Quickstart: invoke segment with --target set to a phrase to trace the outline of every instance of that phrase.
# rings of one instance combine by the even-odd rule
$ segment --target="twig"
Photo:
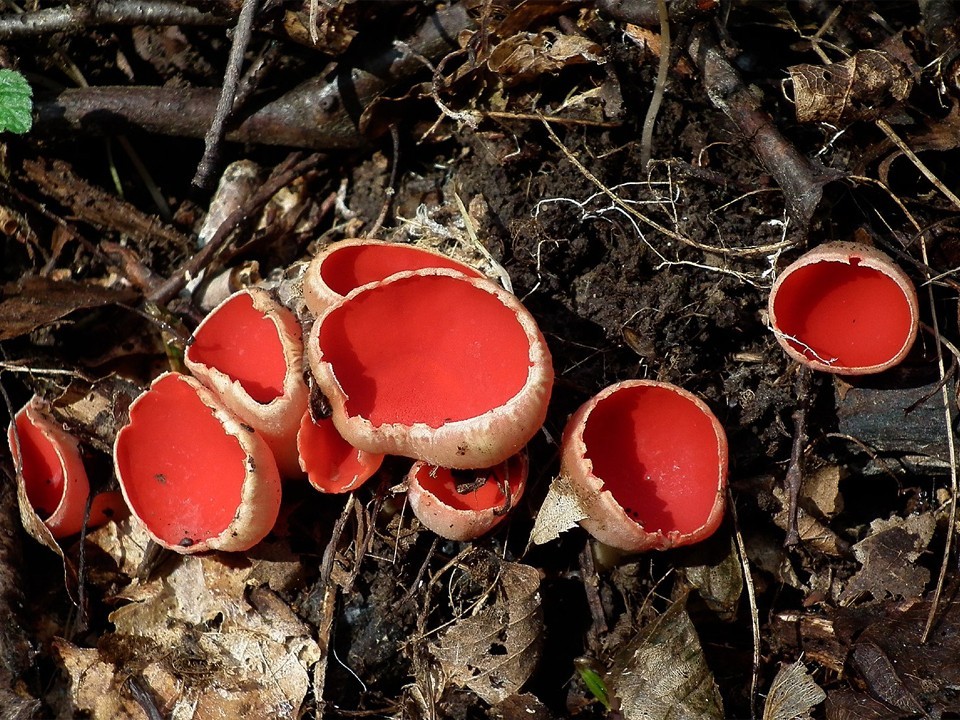
[[[0,41],[57,33],[79,34],[89,28],[106,25],[135,26],[143,25],[150,26],[174,25],[191,26],[214,26],[227,24],[230,18],[204,12],[190,5],[164,0],[112,0],[107,2],[78,3],[28,12],[0,18]]]
[[[253,24],[257,8],[257,0],[244,0],[236,26],[225,72],[220,96],[212,122],[205,136],[205,150],[192,182],[193,187],[206,188],[209,184],[219,160],[220,147],[224,137],[226,121],[230,116],[233,109],[244,55],[251,39]]]
[[[368,142],[358,131],[359,119],[364,110],[387,89],[412,78],[424,68],[422,62],[398,43],[351,64],[341,64],[331,78],[326,73],[314,77],[257,110],[229,130],[224,137],[231,141],[327,150],[361,148]],[[119,126],[135,126],[147,132],[186,137],[203,137],[210,126],[220,94],[215,88],[94,87],[64,90],[55,100],[37,102],[35,125],[62,128],[74,133]],[[454,4],[429,16],[406,45],[424,57],[441,57],[453,47],[460,32],[475,25],[462,4]]]
[[[728,502],[734,527],[734,537],[741,564],[741,569],[747,593],[751,620],[753,651],[750,696],[750,708],[751,718],[756,718],[756,710],[757,688],[759,679],[760,649],[761,638],[755,588],[753,581],[748,555],[739,525],[735,502],[732,492],[728,487],[727,492]]]
[[[599,656],[601,649],[600,636],[606,633],[608,628],[598,587],[598,576],[595,566],[593,555],[592,544],[588,541],[582,548],[578,558],[582,583],[590,612],[591,622],[586,638],[586,652],[592,656]]]
[[[654,92],[643,123],[640,151],[641,155],[641,167],[647,170],[651,157],[654,126],[664,95],[668,72],[671,49],[671,40],[669,16],[665,0],[657,0],[657,4],[660,29],[661,48]]]
[[[247,222],[282,188],[294,180],[316,168],[325,156],[316,153],[300,160],[300,153],[293,153],[283,162],[245,205],[231,213],[204,247],[185,262],[181,266],[170,278],[161,284],[147,296],[147,300],[159,304],[166,304],[183,288],[190,279],[198,276],[200,272],[210,264],[235,230]]]
[[[940,389],[944,407],[944,417],[948,451],[950,455],[951,502],[941,566],[927,619],[920,640],[921,644],[926,644],[934,623],[949,566],[953,540],[956,528],[958,489],[958,470],[953,428],[953,416],[949,390],[945,382]],[[934,336],[939,340],[935,343],[939,375],[942,380],[946,374],[938,321],[932,285],[926,284],[928,302],[932,311],[931,319]],[[925,265],[929,267],[928,251],[925,236],[921,234],[920,238],[921,256]]]
[[[800,540],[798,529],[798,512],[799,496],[803,481],[804,457],[804,448],[806,441],[807,414],[812,377],[812,371],[806,366],[800,364],[794,388],[796,400],[796,406],[793,413],[794,431],[790,461],[784,482],[788,495],[788,524],[784,547],[794,547]]]
[[[704,87],[711,102],[734,123],[784,193],[789,214],[799,228],[806,229],[813,214],[820,202],[823,185],[837,175],[815,166],[781,134],[761,105],[761,101],[743,81],[705,26],[701,26],[701,32],[696,32],[687,52],[701,70]]]
[[[874,122],[877,126],[915,166],[956,208],[960,210],[960,198],[948,188],[944,184],[923,162],[913,151],[896,133],[886,121],[881,119]]]

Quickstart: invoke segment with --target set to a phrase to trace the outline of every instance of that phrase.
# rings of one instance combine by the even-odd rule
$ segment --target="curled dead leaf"
[[[867,49],[843,61],[824,66],[805,64],[788,67],[793,88],[797,119],[800,123],[825,122],[845,125],[857,120],[871,120],[882,116],[892,106],[906,99],[913,87],[913,80],[907,66],[898,59],[883,51]]]
[[[543,622],[539,590],[540,574],[535,568],[523,564],[489,561],[468,568],[476,587],[483,587],[487,590],[478,602],[490,601],[477,611],[478,600],[473,602],[474,607],[456,620],[429,649],[450,683],[468,688],[490,704],[497,704],[518,691],[536,667],[540,657]]]

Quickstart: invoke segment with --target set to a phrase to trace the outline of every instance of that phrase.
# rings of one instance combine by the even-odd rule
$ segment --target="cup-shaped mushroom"
[[[383,461],[383,454],[369,453],[351,446],[339,433],[330,418],[315,419],[308,410],[303,416],[298,438],[300,464],[311,485],[320,492],[337,494],[351,492],[361,486],[376,473]]]
[[[275,523],[280,508],[281,484],[275,460],[265,440],[250,426],[242,422],[221,404],[214,393],[190,376],[166,372],[130,405],[130,422],[118,432],[114,450],[115,469],[125,498],[134,517],[158,544],[183,554],[210,550],[239,551],[252,547],[267,535]]]
[[[438,535],[450,540],[464,541],[476,538],[486,533],[501,522],[522,497],[528,473],[527,451],[521,451],[507,460],[491,468],[475,470],[455,470],[430,465],[421,461],[416,462],[407,475],[408,498],[412,510],[423,525]]]
[[[18,412],[8,427],[8,443],[14,462],[20,465],[27,498],[37,515],[56,539],[79,533],[82,528],[90,486],[80,453],[78,440],[48,415],[40,398],[34,397]],[[91,515],[91,527],[95,525]]]
[[[769,299],[769,321],[778,341],[790,357],[814,369],[831,373],[857,375],[881,372],[899,363],[912,347],[918,331],[918,301],[914,285],[907,276],[888,256],[872,247],[846,242],[833,242],[816,247],[799,258],[781,273],[772,287]]]
[[[318,254],[310,263],[304,276],[303,284],[304,300],[315,317],[360,286],[379,281],[399,272],[433,268],[445,268],[458,271],[470,277],[484,277],[477,269],[429,249],[411,245],[364,239],[348,239],[330,245]]]
[[[279,469],[284,476],[301,476],[296,438],[308,401],[308,391],[303,378],[303,361],[302,330],[295,316],[262,288],[249,288],[233,294],[208,314],[194,332],[194,339],[185,352],[185,363],[195,377],[216,393],[222,403],[242,420],[260,433],[273,451]]]
[[[398,274],[357,289],[317,319],[306,345],[313,376],[331,404],[333,421],[343,437],[355,447],[371,452],[406,456],[447,468],[492,467],[522,449],[544,422],[554,374],[548,348],[532,316],[514,296],[488,280],[445,269],[429,269]]]
[[[579,523],[602,543],[630,552],[670,548],[699,541],[711,535],[720,524],[724,510],[728,452],[725,433],[716,417],[701,399],[683,389],[664,382],[632,379],[609,386],[580,407],[569,420],[562,439],[561,471],[571,484],[585,518]]]

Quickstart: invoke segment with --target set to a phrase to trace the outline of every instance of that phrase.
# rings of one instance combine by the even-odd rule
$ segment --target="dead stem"
[[[735,502],[732,492],[728,487],[727,491],[728,503],[734,528],[734,537],[741,564],[741,569],[747,593],[751,622],[753,650],[750,697],[750,713],[752,719],[756,718],[756,710],[757,688],[759,677],[760,653],[760,630],[755,588],[752,577],[750,565],[744,541],[740,530]]]
[[[788,524],[784,547],[794,547],[801,541],[797,527],[799,496],[803,481],[804,469],[804,449],[806,442],[807,413],[809,406],[809,397],[812,381],[812,372],[809,367],[801,365],[798,369],[798,373],[794,388],[795,392],[796,404],[793,414],[794,430],[790,461],[784,482],[788,495]]]
[[[640,150],[640,162],[642,168],[647,169],[651,158],[654,126],[664,95],[668,72],[671,52],[671,40],[669,18],[665,0],[657,0],[657,5],[660,28],[661,47],[654,92],[643,123]]]
[[[949,390],[945,381],[941,387],[941,394],[944,406],[945,428],[950,465],[951,499],[949,516],[941,565],[928,615],[920,641],[922,645],[927,642],[934,623],[950,563],[950,559],[957,515],[958,475],[955,444],[953,432],[953,416]],[[932,285],[926,284],[928,302],[931,308],[932,328],[934,334],[939,376],[944,381],[946,374],[942,346]],[[924,264],[929,267],[928,249],[925,236],[921,234],[920,238],[921,256]],[[928,279],[930,273],[926,271]]]

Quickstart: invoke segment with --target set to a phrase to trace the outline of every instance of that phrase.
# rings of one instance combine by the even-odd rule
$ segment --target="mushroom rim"
[[[545,419],[554,377],[551,352],[533,316],[514,295],[487,278],[471,278],[455,271],[439,267],[397,273],[377,282],[358,287],[336,304],[330,306],[316,320],[311,330],[306,349],[310,370],[330,402],[335,426],[352,445],[370,452],[403,455],[453,469],[469,469],[496,465],[517,452],[535,435]],[[504,402],[478,415],[435,427],[425,422],[376,424],[361,415],[350,415],[345,407],[349,399],[329,361],[325,360],[319,341],[323,323],[330,314],[363,293],[399,280],[424,276],[444,276],[468,283],[492,295],[511,312],[519,324],[527,341],[529,366],[526,379],[518,391]],[[397,450],[398,446],[408,452],[413,448],[454,444],[457,437],[463,440],[462,446],[437,454],[406,454]],[[523,428],[522,440],[497,439],[503,425]]]

